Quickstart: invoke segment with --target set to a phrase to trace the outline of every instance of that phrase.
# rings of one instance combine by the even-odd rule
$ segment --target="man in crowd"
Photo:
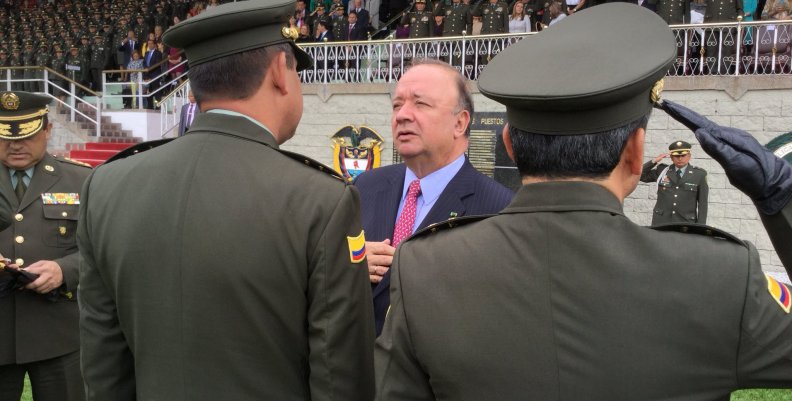
[[[188,103],[183,105],[180,112],[179,129],[178,136],[183,136],[187,130],[188,130],[194,119],[200,111],[194,97],[192,90],[188,90]]]
[[[676,141],[668,146],[669,153],[663,153],[643,165],[641,176],[641,181],[655,183],[657,187],[657,201],[653,212],[652,225],[674,222],[682,222],[706,224],[708,197],[708,187],[705,170],[688,164],[691,158],[691,144],[684,141]],[[670,155],[673,167],[659,162]]]
[[[283,33],[283,24],[294,11],[294,3],[286,0],[254,0],[224,4],[172,27],[164,36],[165,44],[186,50],[191,87],[201,111],[185,136],[154,149],[101,166],[86,184],[78,239],[82,256],[80,297],[82,362],[88,400],[168,399],[173,400],[370,400],[373,396],[372,352],[374,336],[364,245],[356,191],[331,170],[299,155],[280,150],[278,146],[294,135],[303,110],[299,72],[314,62]]]
[[[419,38],[430,37],[432,34],[432,25],[433,17],[432,12],[426,9],[426,0],[416,0],[414,5],[415,9],[406,14],[402,17],[401,24],[405,26],[409,26],[409,38]]]
[[[468,35],[472,34],[472,16],[470,12],[470,6],[466,4],[462,4],[461,0],[452,0],[452,4],[448,5],[442,3],[438,9],[438,15],[442,15],[444,19],[443,36],[461,36],[465,31]]]
[[[0,365],[0,400],[20,400],[26,373],[30,380],[35,401],[84,400],[84,395],[79,363],[79,341],[77,295],[79,258],[76,241],[77,220],[82,185],[92,170],[81,163],[54,157],[46,152],[53,125],[48,122],[47,109],[51,97],[23,92],[1,92],[0,97],[0,120],[2,135],[0,141],[0,190],[4,198],[12,199],[13,218],[12,225],[0,233],[0,253],[17,267],[38,277],[20,290],[10,289],[0,296]],[[8,272],[0,272],[0,282],[8,278]]]
[[[154,68],[163,60],[163,54],[160,52],[154,39],[149,39],[147,42],[147,50],[144,56],[144,64],[147,71],[144,75],[144,79],[149,82],[148,89],[149,93],[154,93],[154,95],[148,98],[148,108],[155,109],[155,102],[162,98],[162,92],[156,92],[160,87],[160,80],[156,78],[162,73],[158,68]]]
[[[465,156],[469,141],[469,126],[473,110],[472,98],[460,73],[446,63],[426,60],[409,69],[399,81],[392,99],[393,108],[391,122],[394,146],[405,163],[375,169],[359,176],[355,183],[361,194],[362,222],[368,239],[367,248],[370,279],[374,288],[374,306],[377,335],[381,332],[389,305],[390,276],[389,271],[396,246],[414,232],[446,219],[472,215],[495,213],[508,204],[513,194],[506,188],[477,171]],[[448,88],[455,88],[450,94]]]
[[[91,89],[97,92],[102,92],[102,72],[109,63],[112,54],[111,49],[105,46],[103,41],[104,39],[102,35],[98,34],[94,36],[94,43],[91,49],[89,69],[90,75]]]
[[[478,81],[481,93],[505,105],[509,125],[504,130],[504,145],[521,173],[523,186],[500,215],[448,222],[447,227],[417,235],[399,247],[392,266],[392,307],[375,351],[378,400],[480,400],[493,399],[572,400],[726,399],[739,387],[792,387],[792,324],[790,288],[762,272],[756,247],[714,228],[695,225],[670,225],[658,230],[637,225],[624,215],[622,201],[637,187],[643,163],[645,128],[653,105],[660,105],[658,81],[665,75],[676,55],[675,37],[664,21],[643,7],[615,2],[582,10],[549,31],[510,46],[493,59]],[[705,150],[722,163],[731,181],[755,201],[786,267],[792,267],[792,253],[786,243],[792,233],[792,166],[777,158],[747,134],[720,127],[668,101],[663,107],[677,111],[693,130]],[[631,45],[642,63],[623,63],[614,55]],[[573,44],[601,56],[594,59],[567,51]],[[531,60],[536,73],[528,76],[513,67]],[[531,57],[539,48],[547,53],[538,61]],[[592,78],[591,71],[606,71]]]
[[[499,0],[481,0],[473,9],[472,16],[482,18],[482,23],[481,34],[491,34],[508,33],[509,21],[509,8],[507,4]]]

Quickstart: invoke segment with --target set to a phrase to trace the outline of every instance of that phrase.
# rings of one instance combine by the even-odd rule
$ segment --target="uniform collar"
[[[200,113],[196,115],[189,129],[184,135],[210,132],[212,133],[239,137],[245,139],[261,143],[276,149],[279,148],[274,136],[268,128],[259,122],[245,115],[231,111],[219,109],[213,109],[204,113]]]
[[[624,216],[623,207],[615,195],[604,187],[591,182],[575,181],[558,181],[556,182],[546,182],[524,185],[520,188],[509,205],[500,214],[543,212],[586,211],[599,211]]]

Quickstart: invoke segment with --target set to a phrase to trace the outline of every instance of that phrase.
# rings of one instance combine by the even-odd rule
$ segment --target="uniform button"
[[[677,194],[676,193],[674,196],[675,198],[679,196]]]
[[[674,203],[673,202],[673,206],[676,206],[678,204]]]
[[[675,214],[677,212],[673,211],[672,210],[672,214]]]
[[[62,211],[62,217],[67,217],[68,215],[68,213],[64,211],[63,213]]]
[[[15,264],[19,265],[17,266],[22,266],[24,264],[24,260],[22,258],[18,258],[15,260]]]
[[[679,189],[678,185],[676,188],[675,186],[675,189]]]
[[[16,238],[15,236],[15,240],[18,244],[22,244],[24,241],[24,237],[22,236],[17,236]]]
[[[19,214],[17,214],[14,216],[16,221],[21,221],[25,218],[24,217],[21,213]]]

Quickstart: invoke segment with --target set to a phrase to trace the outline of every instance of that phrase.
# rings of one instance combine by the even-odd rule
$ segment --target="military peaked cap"
[[[668,147],[670,154],[676,156],[689,154],[692,147],[690,143],[683,141],[676,141],[672,143]]]
[[[548,135],[572,135],[598,133],[621,127],[646,115],[658,99],[663,77],[674,60],[677,51],[674,36],[666,23],[653,12],[629,3],[608,3],[577,12],[538,34],[524,39],[500,52],[482,72],[478,85],[482,94],[506,106],[509,124],[527,132]],[[515,65],[532,65],[532,73],[527,75]]]
[[[47,114],[48,110],[47,106],[51,101],[51,97],[25,92],[17,91],[15,92],[0,92],[0,139],[11,140],[25,139],[34,135],[41,131],[44,127],[44,118]]]

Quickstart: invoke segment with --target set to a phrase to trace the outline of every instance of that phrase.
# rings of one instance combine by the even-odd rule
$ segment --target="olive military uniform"
[[[83,371],[89,400],[167,399],[172,400],[370,400],[373,395],[373,320],[357,192],[328,168],[279,149],[274,135],[258,121],[231,111],[214,109],[196,116],[187,134],[165,145],[99,167],[86,184],[78,238],[82,256],[80,298]],[[296,55],[298,72],[313,61],[288,38],[282,24],[295,9],[289,0],[255,0],[225,4],[175,26],[164,34],[165,44],[184,49],[191,67],[273,44],[288,44]]]
[[[427,10],[420,11],[414,10],[405,15],[402,19],[402,25],[409,25],[409,38],[423,38],[432,36],[432,32],[433,16],[431,12]]]
[[[493,4],[487,0],[484,0],[474,7],[471,15],[482,18],[482,23],[481,34],[489,34],[508,33],[509,21],[509,8],[507,4],[499,1]]]
[[[643,165],[640,181],[656,183],[657,189],[657,201],[653,211],[652,225],[668,223],[695,223],[706,224],[708,204],[708,187],[705,170],[688,164],[681,169],[661,163],[656,164],[651,160]],[[676,141],[669,146],[672,155],[678,154],[682,155],[689,154],[690,144],[683,141]]]
[[[470,12],[470,6],[465,4],[452,4],[448,5],[442,5],[438,7],[438,15],[444,16],[443,36],[461,36],[465,32],[468,34],[472,34],[472,16]]]
[[[655,83],[662,78],[675,58],[675,40],[669,26],[648,9],[613,2],[579,11],[554,28],[508,47],[490,62],[477,83],[482,94],[505,105],[517,168],[531,170],[530,142],[540,153],[547,142],[576,143],[556,139],[562,135],[622,135],[625,144],[616,167],[603,180],[559,181],[541,171],[523,174],[534,182],[523,186],[508,207],[495,217],[453,220],[413,236],[397,248],[391,270],[391,309],[375,350],[378,400],[654,400],[726,400],[734,389],[753,387],[792,387],[792,324],[790,288],[763,274],[756,247],[714,228],[697,225],[668,225],[661,230],[638,226],[623,214],[622,195],[612,186],[635,185],[645,135],[638,124],[630,136],[612,131],[643,120],[659,101]],[[583,62],[567,50],[572,43],[604,54],[621,51],[628,43],[638,48],[643,65],[624,65],[609,56]],[[777,226],[766,225],[772,239],[790,235],[791,206],[786,198],[785,217],[773,217]],[[537,73],[530,76],[513,67],[532,59],[538,48],[548,52],[533,65]],[[593,141],[569,151],[582,154],[570,173],[586,170],[584,158],[596,152],[582,148]],[[786,165],[788,177],[782,186],[792,188],[792,166]],[[608,71],[595,79],[579,71]],[[576,119],[557,118],[571,113]]]
[[[46,294],[40,294],[30,290],[19,290],[0,298],[0,368],[0,399],[10,399],[20,394],[25,372],[29,373],[38,400],[83,400],[82,382],[78,362],[79,341],[78,308],[75,296],[78,284],[78,255],[76,240],[77,221],[82,185],[92,170],[85,165],[46,154],[32,169],[32,176],[25,178],[11,177],[14,171],[0,164],[0,190],[2,197],[10,200],[13,211],[11,226],[0,233],[0,254],[23,268],[40,261],[54,261],[59,265],[63,276],[62,286]],[[14,93],[5,92],[0,95],[0,121],[11,127],[0,134],[5,141],[45,134],[27,129],[37,121],[41,126],[42,116],[30,118],[9,123],[4,118],[13,113],[7,109],[16,102],[19,111],[25,114],[29,97],[35,96],[34,102],[44,108],[49,97]],[[18,201],[15,191],[20,179],[27,182],[23,197]]]
[[[675,24],[690,23],[690,0],[657,0],[656,5],[658,15],[669,24]]]

